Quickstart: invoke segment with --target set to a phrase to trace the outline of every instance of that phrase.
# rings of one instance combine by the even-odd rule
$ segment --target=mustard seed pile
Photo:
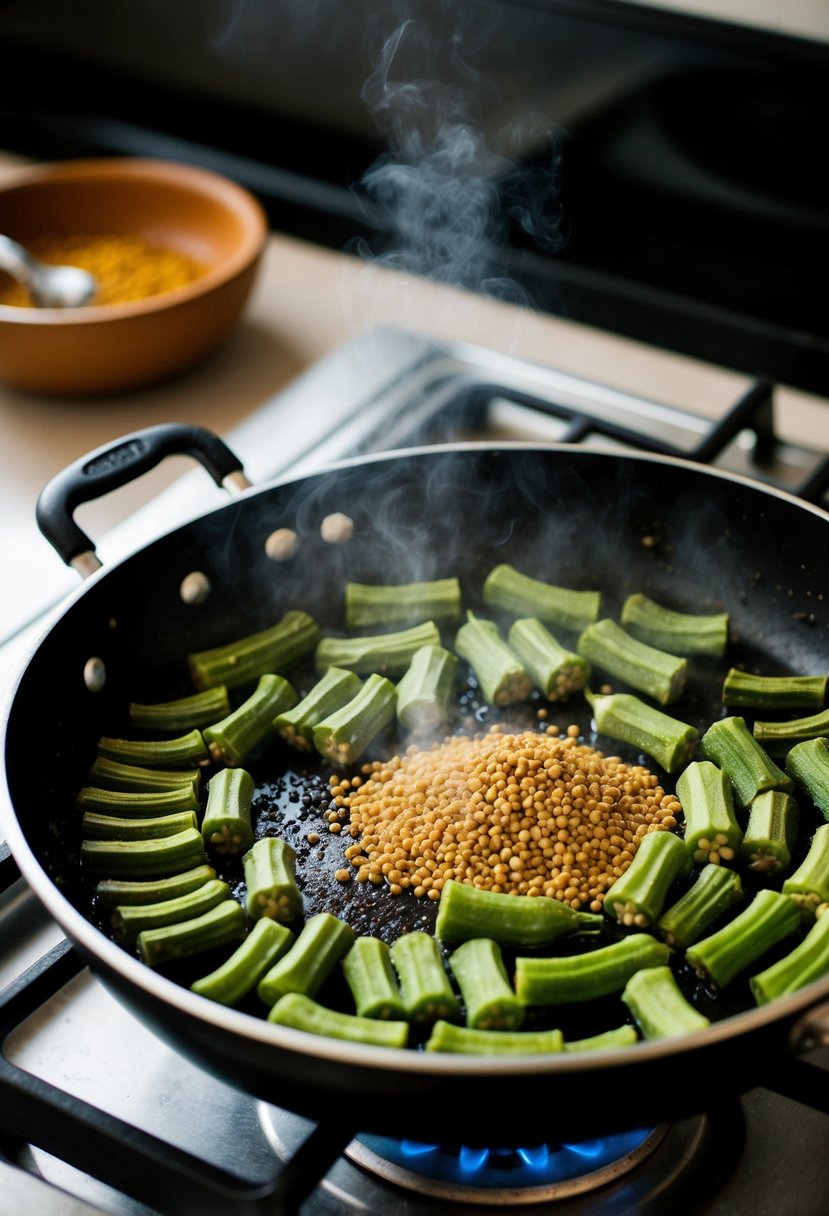
[[[349,817],[348,834],[356,841],[344,850],[358,882],[387,883],[393,895],[411,889],[416,896],[438,900],[444,883],[452,879],[497,892],[553,897],[575,908],[600,912],[606,890],[629,867],[641,839],[647,832],[675,828],[679,802],[659,786],[657,777],[644,767],[630,765],[577,742],[578,728],[572,725],[562,737],[553,726],[545,732],[501,733],[496,729],[481,737],[451,737],[425,751],[412,747],[402,756],[364,766],[365,779],[332,778],[332,795]],[[340,869],[336,878],[348,882],[351,872]]]

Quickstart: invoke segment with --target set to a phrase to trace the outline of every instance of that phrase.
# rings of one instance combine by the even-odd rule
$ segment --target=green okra
[[[245,933],[245,913],[235,899],[229,898],[222,901],[203,914],[182,922],[142,931],[137,937],[137,947],[144,962],[151,966],[162,965],[240,941]]]
[[[473,1055],[521,1055],[558,1053],[563,1050],[563,1036],[561,1030],[555,1029],[540,1031],[516,1031],[477,1029],[466,1026],[459,1026],[445,1020],[439,1020],[433,1026],[425,1046],[425,1051]]]
[[[661,915],[657,923],[657,931],[672,948],[685,949],[703,936],[735,904],[741,901],[744,897],[741,879],[735,871],[721,865],[709,862],[701,870],[697,878],[684,894]]]
[[[695,1009],[682,992],[670,967],[666,965],[642,969],[632,975],[621,994],[621,999],[635,1019],[646,1040],[672,1038],[705,1029],[710,1026],[710,1019]]]
[[[800,924],[800,908],[790,896],[765,888],[757,893],[747,907],[731,921],[713,934],[694,943],[686,950],[686,959],[699,976],[716,988],[724,988],[775,945],[794,932]]]
[[[194,729],[179,737],[161,740],[130,740],[104,736],[98,739],[97,755],[126,764],[160,768],[176,768],[190,763],[201,764],[209,762],[209,753],[200,730]]]
[[[318,723],[313,732],[314,745],[319,753],[336,764],[350,764],[356,762],[373,742],[394,720],[396,711],[396,692],[394,684],[385,676],[375,673],[367,677],[355,697],[339,709]]]
[[[577,911],[562,901],[546,897],[530,897],[489,891],[455,880],[447,880],[442,888],[435,927],[435,936],[443,942],[456,942],[479,938],[490,938],[502,945],[544,946],[566,935],[586,932],[600,932],[603,922],[602,915]]]
[[[161,792],[190,786],[198,799],[201,783],[201,772],[200,768],[176,769],[161,769],[127,764],[98,755],[87,774],[87,783],[94,787],[127,792]]]
[[[182,811],[167,815],[160,815],[149,818],[134,818],[125,816],[107,815],[87,811],[82,818],[82,835],[85,840],[136,841],[173,836],[189,829],[196,828],[198,821],[195,811]]]
[[[206,846],[217,854],[234,855],[247,850],[253,843],[254,836],[251,821],[251,809],[255,786],[252,777],[244,768],[226,768],[215,774],[208,783],[207,800],[201,830]]]
[[[794,787],[791,778],[779,768],[756,741],[742,716],[729,716],[713,723],[703,735],[700,746],[703,756],[717,765],[726,773],[732,784],[734,794],[742,807],[747,807],[758,794],[769,789],[781,789],[790,793]]]
[[[497,626],[493,621],[477,617],[470,611],[467,615],[467,622],[461,626],[456,635],[454,645],[456,651],[471,667],[479,683],[483,697],[488,704],[503,707],[527,700],[532,690],[532,681],[522,662],[504,640]]]
[[[466,1025],[474,1029],[512,1031],[520,1029],[524,1019],[524,1007],[517,997],[508,976],[499,944],[489,938],[468,939],[449,955],[449,967],[459,988],[465,1012]]]
[[[799,808],[793,797],[783,791],[769,790],[758,795],[750,804],[748,821],[739,854],[741,860],[752,872],[770,875],[778,875],[789,868],[799,826]]]
[[[587,662],[664,705],[676,700],[685,687],[688,666],[686,657],[667,653],[637,640],[611,618],[604,618],[595,622],[582,632],[577,641],[577,651]]]
[[[695,654],[721,656],[725,652],[729,634],[729,614],[724,612],[703,614],[681,612],[665,607],[642,593],[628,595],[623,604],[620,619],[622,627],[640,642],[670,653],[685,656]]]
[[[731,781],[724,771],[708,760],[691,762],[676,780],[676,795],[682,805],[684,816],[684,845],[695,863],[729,864],[734,861],[743,836],[743,831],[735,815]]]
[[[750,978],[749,984],[756,1003],[760,1005],[798,992],[809,984],[829,976],[829,915],[824,914],[816,920],[805,937],[793,950],[768,968]]]
[[[753,726],[753,734],[758,743],[770,754],[779,755],[787,753],[795,744],[815,738],[829,736],[829,708],[816,714],[785,721],[767,721],[755,720]]]
[[[323,638],[317,646],[315,654],[316,671],[321,673],[334,666],[346,669],[362,676],[379,674],[394,678],[401,676],[407,670],[416,651],[425,645],[440,645],[441,638],[438,626],[431,620],[407,629],[373,636],[336,638],[332,637]]]
[[[692,867],[691,859],[681,839],[670,830],[660,830],[647,833],[641,840],[631,862],[622,875],[614,881],[604,897],[604,911],[625,927],[643,929],[653,927],[661,914],[666,896],[675,882],[688,876]]]
[[[264,674],[285,672],[314,648],[319,636],[319,625],[308,613],[300,610],[292,610],[285,613],[277,624],[218,647],[192,653],[187,657],[192,681],[198,691],[221,685],[231,688],[254,682]]]
[[[313,730],[320,722],[353,699],[362,687],[358,674],[332,665],[297,704],[280,712],[274,719],[273,728],[285,742],[300,750],[310,750],[313,746]]]
[[[248,756],[273,733],[273,719],[284,709],[296,704],[297,696],[295,689],[284,677],[272,674],[263,674],[259,678],[256,688],[247,699],[226,717],[213,725],[204,728],[203,735],[213,759],[230,767],[237,767],[243,764]]]
[[[151,731],[189,731],[203,727],[227,715],[230,705],[227,686],[218,685],[187,696],[168,701],[148,704],[135,702],[129,704],[129,725],[139,729]]]
[[[590,666],[586,659],[562,646],[539,618],[522,618],[513,622],[507,636],[507,644],[522,662],[537,689],[552,703],[562,700],[584,687],[589,676]]]
[[[226,961],[213,971],[192,983],[191,990],[224,1006],[236,1006],[252,991],[270,968],[289,950],[295,939],[294,934],[283,925],[273,920],[265,918],[256,922],[237,948]]]
[[[420,733],[433,731],[445,725],[448,717],[448,708],[459,665],[457,657],[441,646],[429,645],[420,648],[414,655],[408,668],[397,684],[396,712],[398,720],[407,730]]]
[[[125,791],[85,785],[78,791],[74,804],[85,811],[101,812],[124,817],[145,818],[186,811],[198,811],[199,800],[191,782],[170,789],[147,791]]]
[[[799,788],[806,793],[825,818],[829,820],[829,738],[819,737],[796,744],[788,753],[785,763],[786,772]]]
[[[180,896],[150,904],[116,906],[112,919],[113,928],[119,937],[126,940],[133,940],[143,931],[181,922],[203,914],[231,895],[229,884],[214,877],[195,890]]]
[[[724,705],[731,707],[743,707],[758,710],[821,709],[825,701],[827,678],[823,676],[764,676],[732,667],[724,678],[722,688],[722,700]]]
[[[242,859],[246,886],[245,905],[246,911],[250,919],[269,918],[284,922],[294,921],[302,915],[303,901],[295,876],[296,854],[292,846],[281,837],[265,836],[258,840],[244,855]]]
[[[323,912],[311,917],[304,925],[291,949],[269,969],[257,985],[257,994],[262,1002],[271,1008],[285,993],[298,993],[311,998],[315,997],[321,986],[354,942],[355,934],[350,925],[329,913]]]
[[[392,962],[397,973],[401,995],[407,1018],[414,1023],[427,1024],[440,1020],[461,1021],[461,1009],[445,968],[440,949],[435,939],[428,933],[416,930],[400,936],[391,947]]]
[[[388,946],[382,939],[367,935],[357,937],[342,961],[343,974],[354,1001],[356,1014],[361,1017],[401,1021],[406,1020],[406,1014]]]
[[[580,632],[598,619],[602,593],[592,590],[576,590],[555,585],[524,575],[507,562],[492,568],[484,583],[482,593],[484,602],[489,606],[496,607],[516,617],[535,617],[553,629],[560,628],[574,633]]]
[[[203,864],[166,878],[150,879],[142,881],[111,879],[102,879],[96,884],[95,893],[99,905],[105,907],[115,907],[119,905],[145,905],[179,897],[194,891],[205,883],[217,877],[215,869],[209,865]]]
[[[82,869],[92,874],[113,878],[141,879],[146,880],[174,875],[204,863],[204,844],[200,831],[193,827],[171,836],[137,840],[82,840],[80,853]]]
[[[791,896],[799,905],[804,919],[813,920],[818,914],[822,914],[829,905],[829,823],[817,828],[810,841],[805,857],[795,871],[785,879],[782,888],[783,893]]]
[[[345,618],[347,629],[412,625],[430,621],[454,622],[459,618],[461,609],[461,588],[456,577],[398,585],[372,585],[349,582],[345,588]]]
[[[563,1046],[564,1052],[574,1052],[604,1050],[609,1050],[629,1046],[638,1042],[638,1034],[634,1027],[626,1023],[609,1030],[583,1039],[565,1041]]]
[[[313,1034],[359,1043],[392,1048],[404,1048],[408,1045],[409,1027],[407,1021],[387,1021],[348,1014],[326,1008],[306,995],[292,992],[282,996],[274,1005],[268,1015],[268,1022]]]
[[[603,695],[586,690],[585,694],[592,709],[597,732],[611,739],[632,745],[654,760],[670,774],[686,766],[694,755],[699,739],[699,732],[691,725],[668,715],[643,701],[633,694],[622,693]]]
[[[642,968],[668,964],[670,948],[647,933],[635,933],[609,945],[581,954],[562,957],[521,956],[515,960],[515,989],[520,1000],[526,1005],[550,1005],[571,1004],[620,992],[633,974]]]

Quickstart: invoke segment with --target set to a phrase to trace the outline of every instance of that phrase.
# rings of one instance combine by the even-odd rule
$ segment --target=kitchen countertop
[[[67,573],[33,522],[36,499],[44,484],[65,465],[115,437],[154,423],[180,421],[201,424],[224,436],[335,346],[371,328],[394,325],[449,341],[466,341],[580,374],[716,418],[736,399],[748,378],[582,325],[420,279],[273,232],[257,282],[239,326],[209,359],[184,375],[146,391],[92,400],[30,396],[0,385],[0,588],[0,643],[26,619],[26,608],[65,583]],[[138,481],[77,512],[80,523],[96,540],[193,465],[182,458],[173,458]],[[829,450],[829,403],[783,386],[776,395],[778,428],[783,438]],[[0,177],[20,163],[17,158],[0,155]]]

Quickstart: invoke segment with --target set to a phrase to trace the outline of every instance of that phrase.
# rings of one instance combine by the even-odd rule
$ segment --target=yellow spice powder
[[[77,235],[50,236],[32,240],[28,246],[33,254],[48,264],[76,266],[89,271],[98,279],[99,287],[94,305],[119,304],[160,294],[182,287],[205,273],[207,267],[188,255],[175,250],[153,245],[136,235]],[[0,304],[27,307],[33,306],[26,287],[1,275],[5,281],[0,286]]]

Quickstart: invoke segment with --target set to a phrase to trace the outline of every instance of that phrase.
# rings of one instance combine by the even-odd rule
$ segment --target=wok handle
[[[217,484],[235,493],[250,487],[239,460],[217,435],[206,429],[182,423],[168,423],[154,426],[128,434],[87,454],[57,474],[42,490],[36,506],[36,519],[41,532],[66,564],[74,567],[82,577],[87,577],[101,566],[93,543],[74,520],[74,510],[83,503],[94,500],[133,481],[171,455],[187,455],[201,463]]]

